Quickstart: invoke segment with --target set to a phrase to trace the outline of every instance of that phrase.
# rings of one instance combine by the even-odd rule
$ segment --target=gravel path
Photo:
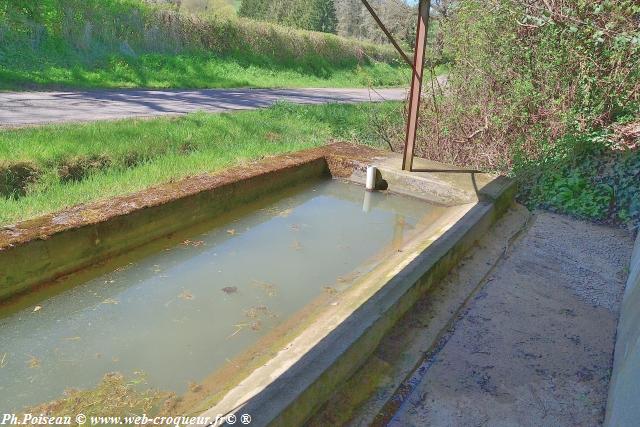
[[[299,104],[350,103],[405,99],[406,89],[212,89],[210,90],[110,90],[67,92],[0,92],[0,127],[17,127],[42,124],[117,119],[132,117],[146,117],[184,114],[195,111],[224,112],[268,107],[279,101],[286,101]]]

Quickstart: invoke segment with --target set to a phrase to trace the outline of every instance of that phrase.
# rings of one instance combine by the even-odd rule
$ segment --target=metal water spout
[[[376,190],[376,182],[377,168],[374,166],[368,166],[367,169],[366,179],[366,183],[365,187],[367,191],[371,192]]]

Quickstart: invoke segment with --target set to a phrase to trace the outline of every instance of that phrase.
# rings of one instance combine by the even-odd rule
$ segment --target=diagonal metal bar
[[[388,30],[375,11],[371,6],[367,0],[361,0],[362,2],[378,25],[401,56],[410,67],[414,68],[414,63],[404,51],[397,42],[393,36]]]

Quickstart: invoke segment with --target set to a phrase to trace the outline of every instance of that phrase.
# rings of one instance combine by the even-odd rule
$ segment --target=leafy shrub
[[[534,0],[466,0],[455,2],[451,13],[438,19],[441,55],[450,61],[446,85],[428,82],[422,102],[422,111],[416,153],[429,159],[513,175],[522,184],[520,199],[530,206],[543,206],[587,218],[628,222],[637,221],[637,147],[622,151],[615,149],[610,142],[607,127],[612,122],[637,118],[640,108],[640,2],[632,0],[570,0],[541,2]],[[403,128],[395,124],[390,143],[399,148],[402,142]]]
[[[439,20],[443,53],[450,61],[446,89],[435,87],[433,96],[425,96],[417,152],[434,159],[509,173],[520,152],[526,158],[537,158],[545,145],[553,144],[565,134],[585,132],[605,126],[621,115],[637,113],[640,96],[640,5],[637,1],[579,0],[542,2],[531,0],[467,0],[456,3],[455,11],[447,18]]]

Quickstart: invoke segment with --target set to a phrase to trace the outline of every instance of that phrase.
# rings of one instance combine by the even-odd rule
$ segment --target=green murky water
[[[426,215],[440,209],[415,199],[380,193],[369,194],[366,202],[363,187],[334,180],[326,180],[292,191],[249,212],[237,212],[204,233],[178,236],[156,245],[151,253],[133,254],[81,283],[58,285],[59,291],[42,290],[0,308],[0,412],[10,412],[61,397],[65,389],[95,387],[106,372],[120,372],[127,375],[143,371],[151,387],[183,393],[192,381],[197,382],[215,371],[324,292],[336,299],[357,275],[371,268],[373,257],[386,247],[403,241]]]

